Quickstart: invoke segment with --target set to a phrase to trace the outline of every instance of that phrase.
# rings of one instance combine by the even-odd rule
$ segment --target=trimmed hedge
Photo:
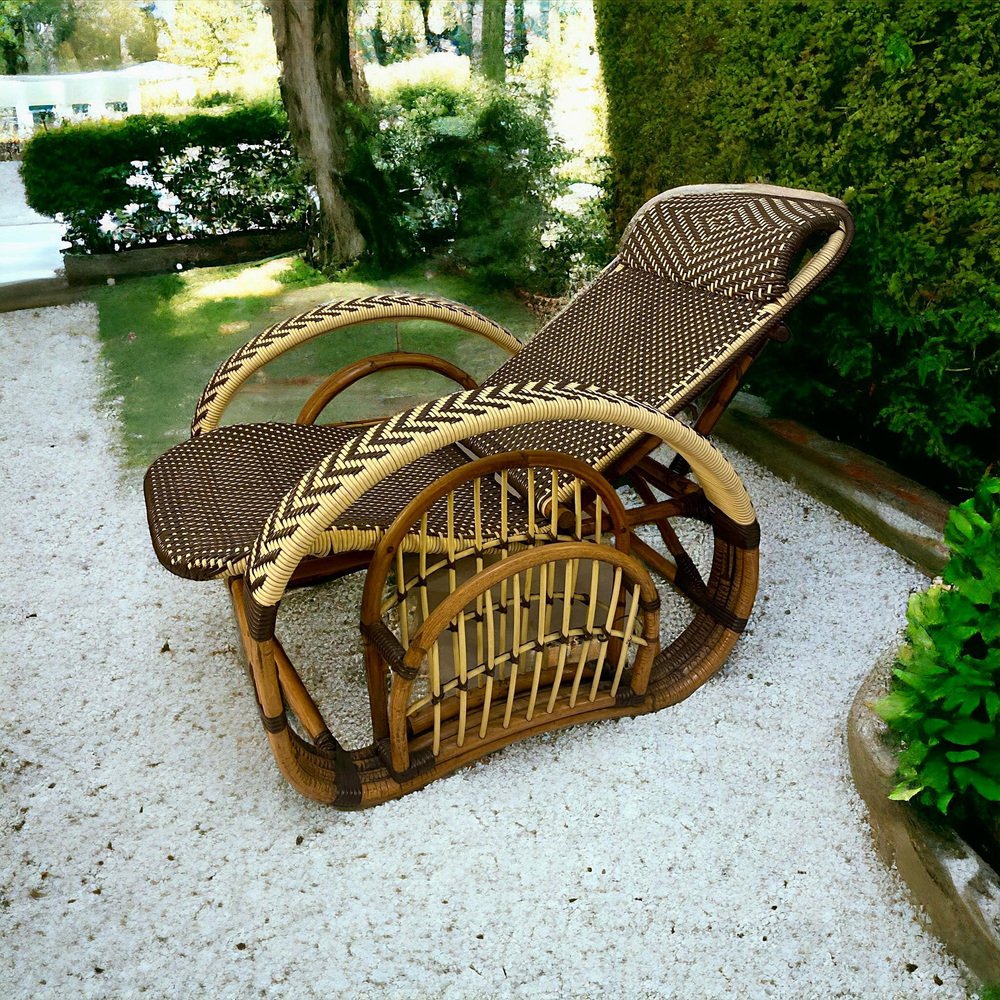
[[[971,488],[1000,451],[1000,176],[998,170],[1000,114],[1000,7],[988,0],[891,0],[878,4],[721,0],[704,3],[639,0],[595,0],[598,42],[608,94],[610,146],[615,159],[614,222],[619,230],[643,200],[658,191],[684,183],[764,180],[834,193],[848,200],[858,226],[857,242],[839,274],[796,314],[792,342],[765,354],[750,383],[783,411],[884,456],[917,478],[950,492]]]
[[[305,214],[305,197],[288,137],[287,119],[280,105],[262,101],[222,113],[197,113],[180,116],[134,115],[121,120],[68,124],[36,134],[23,147],[21,170],[28,204],[43,215],[62,215],[68,223],[67,238],[79,248],[94,252],[195,235],[298,224]],[[179,211],[157,207],[164,192],[179,197]]]

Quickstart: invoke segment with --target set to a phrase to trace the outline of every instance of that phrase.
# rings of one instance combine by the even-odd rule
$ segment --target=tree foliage
[[[422,52],[454,51],[462,55],[472,56],[471,0],[356,0],[353,4],[355,34],[366,59],[385,65],[401,61]]]
[[[261,0],[176,0],[165,57],[171,61],[207,69],[212,76],[225,68],[239,65],[250,70],[260,69],[264,63],[274,63],[274,49],[269,30],[260,30],[269,25],[267,10]]]
[[[348,194],[374,257],[385,269],[422,256],[433,255],[440,265],[472,273],[487,282],[561,293],[571,262],[567,257],[580,248],[575,233],[561,231],[570,224],[555,215],[552,203],[565,186],[553,170],[566,157],[561,145],[550,138],[545,101],[488,87],[467,89],[425,84],[403,86],[355,117],[346,176]],[[542,235],[552,229],[548,246],[543,246]]]
[[[884,455],[919,478],[943,488],[971,487],[998,454],[1000,390],[1000,141],[1000,7],[988,0],[891,0],[878,4],[768,0],[749,5],[733,0],[705,3],[641,0],[596,0],[598,42],[608,92],[609,140],[616,163],[614,215],[619,230],[639,205],[654,192],[684,183],[765,180],[846,197],[859,227],[855,246],[838,275],[795,318],[798,335],[758,363],[752,383],[781,409]]]
[[[152,2],[140,4],[132,0],[0,0],[0,55],[3,61],[3,71],[8,74],[105,69],[117,68],[125,61],[140,62],[158,58],[157,38],[159,23],[155,16]]]

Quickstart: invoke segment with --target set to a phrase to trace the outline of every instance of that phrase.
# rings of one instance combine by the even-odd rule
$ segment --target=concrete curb
[[[101,283],[112,277],[117,278],[172,273],[179,269],[186,270],[193,267],[206,267],[259,261],[276,255],[304,249],[306,241],[306,232],[300,229],[244,231],[184,240],[150,246],[138,246],[111,253],[64,253],[63,260],[67,281],[71,286]]]
[[[70,287],[65,277],[52,277],[0,285],[0,312],[8,312],[22,309],[37,308],[66,304],[86,297],[88,293],[87,287]]]
[[[885,738],[886,726],[869,707],[887,692],[894,660],[894,652],[880,658],[858,691],[848,717],[847,746],[853,780],[866,805],[877,852],[887,866],[895,865],[917,902],[923,907],[933,932],[984,982],[1000,982],[1000,878],[961,837],[945,825],[932,822],[910,804],[887,798],[895,783],[896,757]]]
[[[883,463],[851,447],[831,441],[791,420],[780,420],[769,417],[762,401],[745,394],[738,395],[717,427],[717,435],[782,478],[839,511],[847,520],[859,525],[884,544],[908,558],[930,577],[938,575],[948,557],[942,538],[950,505],[934,492],[898,474]]]

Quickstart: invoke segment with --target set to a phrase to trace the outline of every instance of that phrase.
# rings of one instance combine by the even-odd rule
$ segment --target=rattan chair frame
[[[720,669],[747,624],[757,591],[759,531],[754,510],[738,474],[707,438],[768,341],[788,339],[783,317],[841,259],[852,233],[848,217],[790,281],[786,291],[763,307],[746,335],[719,359],[714,379],[686,401],[701,403],[690,425],[647,404],[592,385],[546,381],[477,386],[471,375],[443,358],[402,348],[351,363],[322,381],[303,406],[296,423],[315,424],[340,393],[378,370],[409,368],[434,372],[453,380],[461,390],[406,413],[350,423],[357,435],[317,463],[275,507],[250,551],[214,573],[227,583],[260,715],[279,768],[293,787],[313,800],[354,809],[397,798],[521,738],[584,721],[644,714],[686,698]],[[348,750],[338,741],[276,635],[279,606],[287,590],[360,570],[367,574],[359,615],[373,733],[372,745]],[[223,363],[203,390],[192,421],[192,438],[212,433],[241,385],[269,361],[308,340],[376,321],[436,320],[485,338],[515,357],[522,347],[509,331],[468,307],[442,299],[410,295],[383,295],[320,306],[269,328]],[[333,527],[357,500],[400,469],[440,450],[497,430],[553,421],[589,421],[626,428],[630,434],[599,470],[565,452],[520,450],[474,458],[417,493],[384,531]],[[661,644],[660,595],[653,574],[690,605],[690,623],[671,641]],[[699,572],[676,531],[677,519],[694,519],[711,530],[713,555],[706,573]],[[473,528],[457,530],[456,510],[471,497]],[[482,498],[499,483],[499,523]],[[656,526],[662,551],[636,532],[645,525]],[[639,501],[626,508],[617,489],[625,481]],[[447,512],[445,530],[430,530],[435,513]],[[667,465],[653,455],[664,444],[675,455]]]

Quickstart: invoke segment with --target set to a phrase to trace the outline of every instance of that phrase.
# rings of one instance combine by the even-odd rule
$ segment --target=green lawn
[[[513,295],[491,291],[461,278],[413,268],[388,278],[372,279],[353,273],[331,283],[297,258],[286,257],[255,264],[203,269],[131,280],[93,290],[91,297],[99,309],[100,338],[109,368],[110,392],[121,410],[129,464],[145,465],[168,447],[186,437],[196,398],[216,367],[241,344],[273,322],[327,300],[391,291],[430,293],[464,302],[508,327],[523,340],[535,330],[536,319]],[[270,364],[242,389],[227,411],[224,422],[293,420],[314,386],[329,373],[358,358],[395,348],[397,331],[394,323],[366,325],[317,338]],[[393,412],[457,388],[442,376],[419,372],[378,373],[346,391],[324,414],[324,419],[350,419]],[[505,354],[484,339],[434,322],[401,323],[397,329],[404,349],[440,354],[481,379],[502,361]]]

